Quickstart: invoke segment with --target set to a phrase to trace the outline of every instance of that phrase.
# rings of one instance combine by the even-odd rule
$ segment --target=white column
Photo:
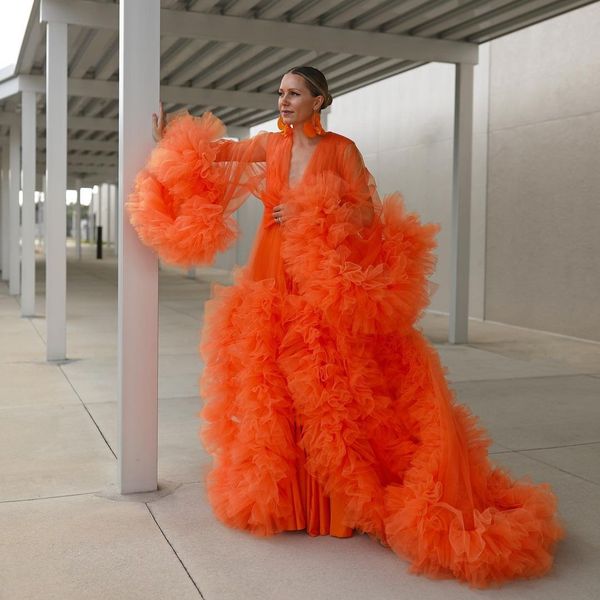
[[[20,126],[15,124],[10,127],[10,139],[9,160],[10,164],[9,177],[9,294],[14,295],[19,295],[21,287],[20,258],[20,215],[19,194],[21,183]]]
[[[105,185],[106,189],[105,193],[106,199],[106,226],[105,230],[103,234],[106,246],[107,248],[110,244],[111,238],[111,223],[113,208],[111,205],[112,197],[110,191],[110,186],[107,182]]]
[[[40,219],[40,224],[41,240],[44,250],[44,255],[46,251],[46,216],[47,184],[47,178],[45,172],[42,176],[42,193],[40,211],[39,215]]]
[[[112,232],[113,241],[112,239],[115,255],[119,254],[118,253],[118,238],[119,234],[118,227],[119,219],[118,221],[119,212],[117,204],[117,188],[115,184],[111,184],[109,190],[109,194],[111,205],[113,208],[113,215]]]
[[[99,198],[99,185],[94,185],[92,189],[92,195],[90,208],[92,209],[88,213],[90,216],[89,223],[90,221],[90,241],[95,243],[97,239],[97,234],[96,229],[98,222]]]
[[[474,64],[455,64],[455,106],[452,209],[452,225],[451,290],[449,324],[449,343],[467,343],[468,339],[469,264],[470,242],[470,216],[472,173],[473,96],[473,82]]]
[[[76,179],[77,197],[77,201],[75,209],[75,230],[76,252],[77,260],[82,260],[81,237],[81,187],[82,185],[80,177]]]
[[[21,301],[21,317],[31,317],[35,315],[35,195],[36,173],[36,93],[31,91],[23,91],[22,96],[22,110],[21,115],[23,190],[22,223],[22,278]]]
[[[103,243],[105,239],[105,229],[103,226],[103,214],[107,196],[106,191],[106,183],[100,183],[98,189],[98,217],[97,226],[102,227],[103,231]]]
[[[0,229],[2,252],[1,266],[2,272],[2,280],[8,281],[9,277],[9,233],[10,229],[9,224],[9,170],[10,166],[9,159],[9,147],[6,143],[2,148],[2,181],[1,196],[2,218],[0,226],[1,230]]]
[[[126,214],[124,204],[128,191],[132,189],[135,175],[143,166],[154,143],[152,137],[151,116],[159,104],[160,41],[160,0],[127,0],[119,3],[119,222],[118,295],[118,429],[119,447],[118,456],[119,486],[122,494],[157,490],[158,428],[158,279],[156,254],[141,243]]]
[[[46,166],[46,182],[47,190],[45,207],[46,269],[46,312],[47,334],[47,360],[62,360],[66,358],[66,229],[67,125],[67,41],[68,29],[66,23],[48,22],[46,28],[46,147],[52,151],[47,153]]]

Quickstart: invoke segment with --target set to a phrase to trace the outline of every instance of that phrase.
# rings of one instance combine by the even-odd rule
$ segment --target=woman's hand
[[[275,222],[281,225],[288,216],[287,208],[284,203],[273,207],[273,218]]]
[[[157,142],[162,139],[167,122],[167,116],[164,110],[163,102],[160,102],[160,112],[158,116],[155,112],[152,115],[153,138]]]

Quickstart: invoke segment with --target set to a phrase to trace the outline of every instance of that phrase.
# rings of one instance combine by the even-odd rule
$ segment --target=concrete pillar
[[[23,91],[22,96],[21,128],[22,136],[22,161],[23,183],[22,228],[22,268],[21,317],[31,317],[35,315],[35,197],[36,171],[36,93],[31,91]]]
[[[119,4],[119,224],[118,295],[118,469],[120,490],[122,494],[157,490],[158,426],[158,278],[156,254],[141,243],[125,212],[124,204],[128,191],[132,189],[135,176],[142,167],[154,144],[152,137],[151,116],[159,107],[160,40],[160,0],[128,0]]]
[[[46,28],[46,148],[53,150],[47,153],[46,168],[46,182],[47,188],[45,212],[46,224],[45,234],[46,242],[46,312],[47,334],[47,360],[64,360],[66,356],[66,205],[67,151],[67,42],[68,29],[66,23],[48,22]]]
[[[106,183],[101,183],[98,187],[98,213],[97,226],[103,227],[103,234],[102,238],[104,242],[106,238],[106,229],[104,228],[105,210],[107,197],[106,188]]]
[[[2,176],[0,195],[1,208],[2,214],[0,225],[0,240],[2,252],[1,260],[2,280],[8,281],[9,277],[9,218],[9,171],[10,167],[9,158],[9,144],[4,144],[2,148],[1,164]]]
[[[455,64],[455,105],[453,171],[452,224],[451,290],[449,324],[449,343],[468,343],[468,335],[469,268],[472,170],[473,99],[473,87],[474,64]]]
[[[114,249],[115,255],[119,254],[118,253],[118,238],[119,234],[118,227],[119,219],[118,221],[119,212],[117,202],[117,188],[115,184],[111,184],[109,187],[109,195],[111,206],[112,206],[113,222],[111,226],[112,230],[112,241]]]
[[[82,185],[80,177],[76,179],[77,196],[77,200],[75,210],[75,232],[76,254],[77,260],[82,260],[81,235],[81,187]]]
[[[21,156],[20,152],[21,134],[19,125],[15,124],[10,127],[10,137],[9,160],[10,164],[9,175],[9,294],[14,295],[19,295],[21,290],[20,251],[20,215],[19,194],[21,183]]]
[[[113,208],[111,204],[111,200],[110,187],[108,183],[105,184],[106,208],[106,225],[105,229],[104,238],[106,241],[106,247],[110,246],[111,241],[112,229],[112,218]]]

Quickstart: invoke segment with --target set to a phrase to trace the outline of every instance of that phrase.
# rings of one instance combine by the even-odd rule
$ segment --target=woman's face
[[[313,112],[319,108],[324,100],[323,95],[315,96],[312,95],[303,77],[299,75],[291,73],[287,73],[283,77],[280,84],[278,106],[283,122],[289,125],[294,125],[302,123],[312,117]]]

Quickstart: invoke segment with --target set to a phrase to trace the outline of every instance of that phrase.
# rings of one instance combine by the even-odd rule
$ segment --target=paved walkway
[[[600,345],[506,326],[472,321],[470,345],[447,345],[447,317],[428,315],[419,324],[438,348],[460,401],[470,406],[494,439],[493,458],[516,474],[551,483],[559,498],[559,509],[568,526],[568,538],[560,544],[553,573],[544,579],[512,583],[497,591],[483,593],[453,581],[434,581],[407,573],[407,563],[362,534],[347,539],[311,538],[303,533],[287,533],[260,539],[225,527],[214,518],[204,498],[202,479],[209,462],[197,439],[197,378],[201,367],[196,351],[204,301],[209,292],[209,281],[193,280],[174,270],[160,271],[159,492],[120,497],[116,488],[117,423],[116,418],[116,326],[117,274],[114,256],[98,262],[89,248],[82,263],[68,257],[68,361],[63,364],[45,363],[44,263],[38,262],[37,318],[20,319],[17,299],[8,295],[7,285],[0,284],[0,599],[5,600],[183,600],[203,598],[207,600],[394,599],[467,599],[474,598],[579,600],[597,598],[600,587]]]

